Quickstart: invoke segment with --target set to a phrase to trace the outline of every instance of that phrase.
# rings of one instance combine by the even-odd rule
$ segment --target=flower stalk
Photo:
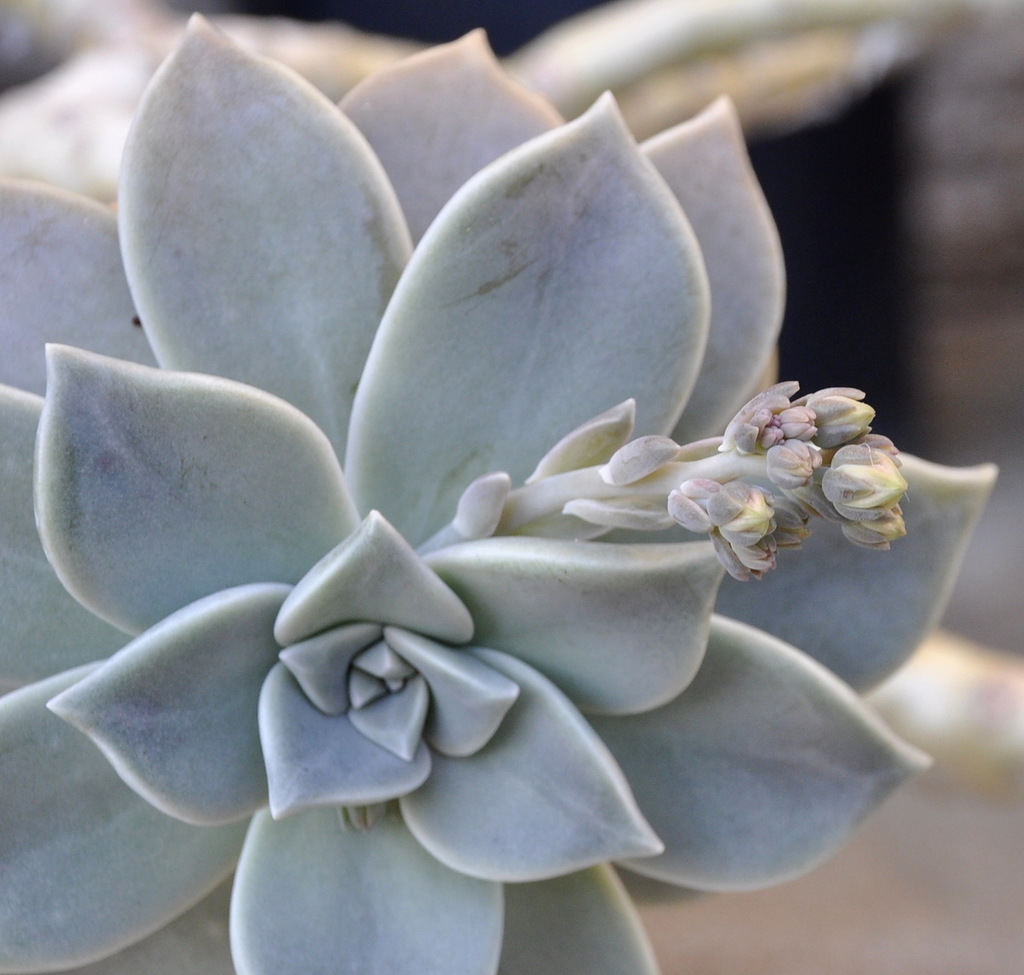
[[[556,458],[576,450],[589,457],[595,452],[583,450],[588,438],[602,441],[606,454],[614,441],[608,441],[605,415],[574,430],[548,453],[526,484],[509,491],[507,474],[490,474],[473,482],[461,498],[457,518],[420,548],[421,555],[453,542],[496,535],[562,535],[571,530],[560,514],[587,524],[578,534],[594,538],[609,530],[659,531],[678,526],[691,532],[709,535],[721,562],[735,579],[759,578],[776,566],[776,549],[797,546],[811,533],[808,524],[813,516],[836,522],[851,543],[883,550],[907,532],[899,504],[908,488],[892,441],[870,433],[875,411],[863,401],[865,393],[851,388],[829,388],[794,400],[799,384],[784,381],[760,393],[739,410],[722,435],[682,445],[664,436],[645,436],[622,443],[601,462],[563,471]],[[633,405],[625,402],[608,415],[632,415]],[[632,423],[619,429],[619,440],[629,436]]]

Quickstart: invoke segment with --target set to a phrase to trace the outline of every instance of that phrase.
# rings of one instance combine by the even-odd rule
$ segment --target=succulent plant
[[[501,74],[478,34],[410,58],[359,85],[338,108],[291,72],[241,51],[196,17],[142,100],[125,154],[118,213],[52,189],[9,183],[0,192],[4,334],[0,546],[4,634],[0,656],[0,856],[0,972],[55,971],[106,956],[164,926],[232,873],[231,948],[238,973],[653,973],[657,967],[626,892],[728,891],[770,884],[811,868],[923,760],[884,727],[857,695],[899,665],[935,621],[993,469],[951,470],[905,456],[870,429],[874,414],[858,390],[837,387],[801,397],[788,381],[757,393],[775,342],[782,301],[781,254],[727,102],[638,147],[607,96],[571,123]]]

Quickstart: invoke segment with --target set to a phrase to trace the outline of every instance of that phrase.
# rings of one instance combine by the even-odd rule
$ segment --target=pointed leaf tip
[[[707,331],[708,289],[699,248],[676,200],[625,129],[612,100],[604,99],[582,117],[511,151],[464,185],[432,224],[409,264],[384,317],[357,394],[346,466],[362,508],[377,507],[416,545],[449,522],[464,488],[481,474],[503,469],[518,484],[564,433],[629,398],[637,398],[637,434],[666,433],[678,417],[698,370]]]
[[[467,642],[473,634],[473,621],[466,607],[445,583],[431,570],[387,520],[376,511],[371,511],[355,531],[307,572],[284,603],[275,626],[275,635],[283,646],[302,640],[330,626],[361,621],[393,624],[410,628],[445,641],[458,644]]]
[[[58,345],[48,348],[48,394],[41,418],[36,450],[35,497],[40,536],[53,567],[70,592],[98,616],[129,632],[139,632],[182,606],[218,591],[249,582],[295,582],[338,540],[354,529],[358,521],[336,458],[325,437],[308,418],[281,400],[246,385],[212,377],[150,369]]]
[[[209,372],[252,383],[296,405],[316,421],[341,455],[344,450],[351,399],[378,322],[412,246],[399,206],[382,168],[358,130],[321,92],[285,67],[249,53],[199,18],[193,18],[182,40],[155,75],[141,100],[125,150],[119,194],[119,220],[125,269],[138,310],[160,363],[169,368]]]
[[[484,30],[476,30],[451,43],[432,47],[373,74],[346,94],[340,109],[355,122],[377,154],[395,187],[414,240],[419,240],[437,213],[463,183],[502,154],[563,122],[559,115],[542,97],[522,86],[506,74],[491,51]]]
[[[716,616],[705,661],[692,685],[665,708],[626,718],[594,718],[592,724],[618,760],[643,809],[667,847],[661,856],[627,861],[628,868],[658,880],[693,888],[718,891],[751,889],[777,883],[805,872],[839,849],[861,820],[893,790],[928,763],[924,756],[895,737],[851,689],[810,658],[769,635],[731,620]]]
[[[472,652],[520,686],[521,694],[488,744],[467,759],[435,755],[430,777],[422,786],[399,800],[407,825],[429,852],[456,871],[483,878],[511,882],[548,878],[620,857],[650,855],[661,851],[663,845],[646,822],[615,762],[582,716],[552,684],[526,664],[498,651],[476,648]]]
[[[266,777],[259,742],[257,710],[261,686],[280,649],[272,637],[273,618],[289,590],[284,585],[254,584],[215,594],[181,609],[137,638],[81,681],[47,703],[51,710],[93,739],[124,781],[148,802],[170,816],[197,825],[214,825],[242,819],[267,803]]]

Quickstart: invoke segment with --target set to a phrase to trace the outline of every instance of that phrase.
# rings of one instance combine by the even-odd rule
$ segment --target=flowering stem
[[[608,483],[602,476],[603,464],[551,476],[511,491],[505,503],[503,514],[495,534],[504,535],[516,534],[529,524],[550,515],[560,513],[568,502],[581,499],[604,500],[633,496],[667,495],[688,479],[705,478],[723,483],[739,478],[763,476],[765,468],[763,457],[752,455],[743,456],[733,451],[715,453],[697,460],[669,462],[647,477],[630,484],[618,485]]]

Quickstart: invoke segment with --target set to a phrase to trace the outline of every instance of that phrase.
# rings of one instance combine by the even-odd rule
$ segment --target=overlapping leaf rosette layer
[[[288,71],[249,56],[197,19],[147,91],[126,152],[118,214],[46,188],[7,185],[0,192],[4,339],[0,542],[3,618],[0,730],[0,972],[37,972],[84,964],[150,936],[235,870],[229,932],[238,973],[648,973],[657,970],[622,881],[643,890],[742,890],[790,877],[821,860],[921,760],[874,719],[855,694],[898,666],[935,619],[993,471],[953,471],[903,457],[867,430],[871,412],[852,389],[796,400],[785,383],[750,401],[775,343],[783,290],[778,246],[726,103],[638,148],[607,98],[570,124],[499,73],[479,34],[415,57],[360,86],[337,108]],[[834,519],[789,553],[776,550],[805,539],[810,511]]]

